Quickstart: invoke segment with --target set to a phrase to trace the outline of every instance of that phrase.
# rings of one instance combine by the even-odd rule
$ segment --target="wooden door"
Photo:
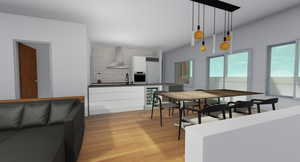
[[[20,94],[21,98],[36,98],[38,97],[37,72],[37,66],[36,49],[32,48],[21,43],[18,43],[19,60],[20,84]]]

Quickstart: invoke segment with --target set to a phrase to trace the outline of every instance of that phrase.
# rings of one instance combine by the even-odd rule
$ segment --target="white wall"
[[[267,63],[266,65],[267,46],[270,45],[293,41],[293,40],[300,39],[300,29],[299,31],[300,21],[298,21],[300,14],[300,6],[297,7],[260,20],[245,26],[239,27],[241,28],[234,29],[234,34],[233,51],[248,49],[252,51],[253,55],[252,78],[252,82],[250,86],[252,90],[260,92],[265,92]],[[166,82],[174,82],[174,75],[175,71],[174,64],[175,62],[193,59],[195,60],[195,67],[194,82],[193,89],[200,88],[207,88],[207,56],[213,56],[211,53],[212,39],[208,38],[206,41],[209,50],[204,53],[200,53],[199,48],[192,48],[188,46],[171,51],[164,54],[164,77]],[[218,40],[217,45],[219,45],[223,38],[220,34],[217,39]],[[223,52],[218,51],[219,55]]]
[[[30,17],[0,13],[0,27],[1,25],[0,34],[0,47],[1,51],[0,58],[0,75],[2,76],[0,80],[0,99],[12,99],[16,98],[16,89],[15,85],[17,81],[15,76],[14,53],[14,40],[19,40],[50,43],[51,48],[50,57],[50,70],[52,81],[52,91],[54,97],[63,96],[72,96],[85,95],[87,86],[89,79],[89,55],[87,32],[86,26],[81,24],[72,23],[53,20]]]
[[[124,82],[125,77],[126,73],[130,73],[129,69],[107,69],[106,67],[113,61],[115,54],[115,46],[111,46],[98,44],[93,44],[92,47],[92,53],[91,74],[91,78],[92,82],[96,82],[96,73],[102,73],[101,78],[102,82]],[[141,48],[136,48],[122,47],[121,51],[124,55],[124,61],[130,68],[131,64],[131,57],[134,56],[154,56],[158,57],[160,56],[160,52],[158,50]]]
[[[186,130],[185,162],[217,162],[221,161],[240,162],[281,162],[285,161],[290,162],[298,162],[300,158],[299,150],[300,142],[299,138],[300,134],[300,127],[298,123],[300,122],[300,107],[298,106],[292,108],[247,116],[231,119],[187,127]]]

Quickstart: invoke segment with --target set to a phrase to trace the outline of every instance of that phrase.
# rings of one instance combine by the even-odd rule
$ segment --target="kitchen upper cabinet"
[[[133,56],[132,59],[132,71],[135,72],[142,72],[146,73],[146,57],[144,56]]]

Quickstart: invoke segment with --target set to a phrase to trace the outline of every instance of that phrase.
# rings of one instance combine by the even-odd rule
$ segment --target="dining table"
[[[175,124],[176,126],[178,125],[179,127],[179,139],[180,137],[181,124],[182,118],[182,112],[184,111],[185,107],[185,106],[184,102],[189,101],[198,101],[199,103],[199,109],[203,108],[205,105],[202,108],[199,100],[204,99],[205,101],[208,99],[212,99],[216,98],[219,99],[225,97],[231,97],[246,96],[259,95],[264,93],[249,91],[234,90],[226,89],[215,89],[213,90],[200,90],[184,91],[168,92],[164,92],[160,93],[161,96],[169,99],[173,101],[177,101],[179,105],[179,124]]]
[[[160,93],[160,95],[173,100],[180,101],[190,101],[202,99],[218,98],[225,97],[229,97],[246,96],[264,94],[262,93],[250,91],[231,90],[227,89],[216,89],[214,90],[202,90],[186,91],[168,92],[164,92]]]

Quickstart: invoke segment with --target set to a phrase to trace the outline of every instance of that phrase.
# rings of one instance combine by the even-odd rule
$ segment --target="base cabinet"
[[[128,87],[100,87],[90,88],[89,93],[89,103],[90,115],[103,114],[121,112],[129,111],[142,110],[144,109],[145,102],[144,97],[144,86],[132,86]]]

